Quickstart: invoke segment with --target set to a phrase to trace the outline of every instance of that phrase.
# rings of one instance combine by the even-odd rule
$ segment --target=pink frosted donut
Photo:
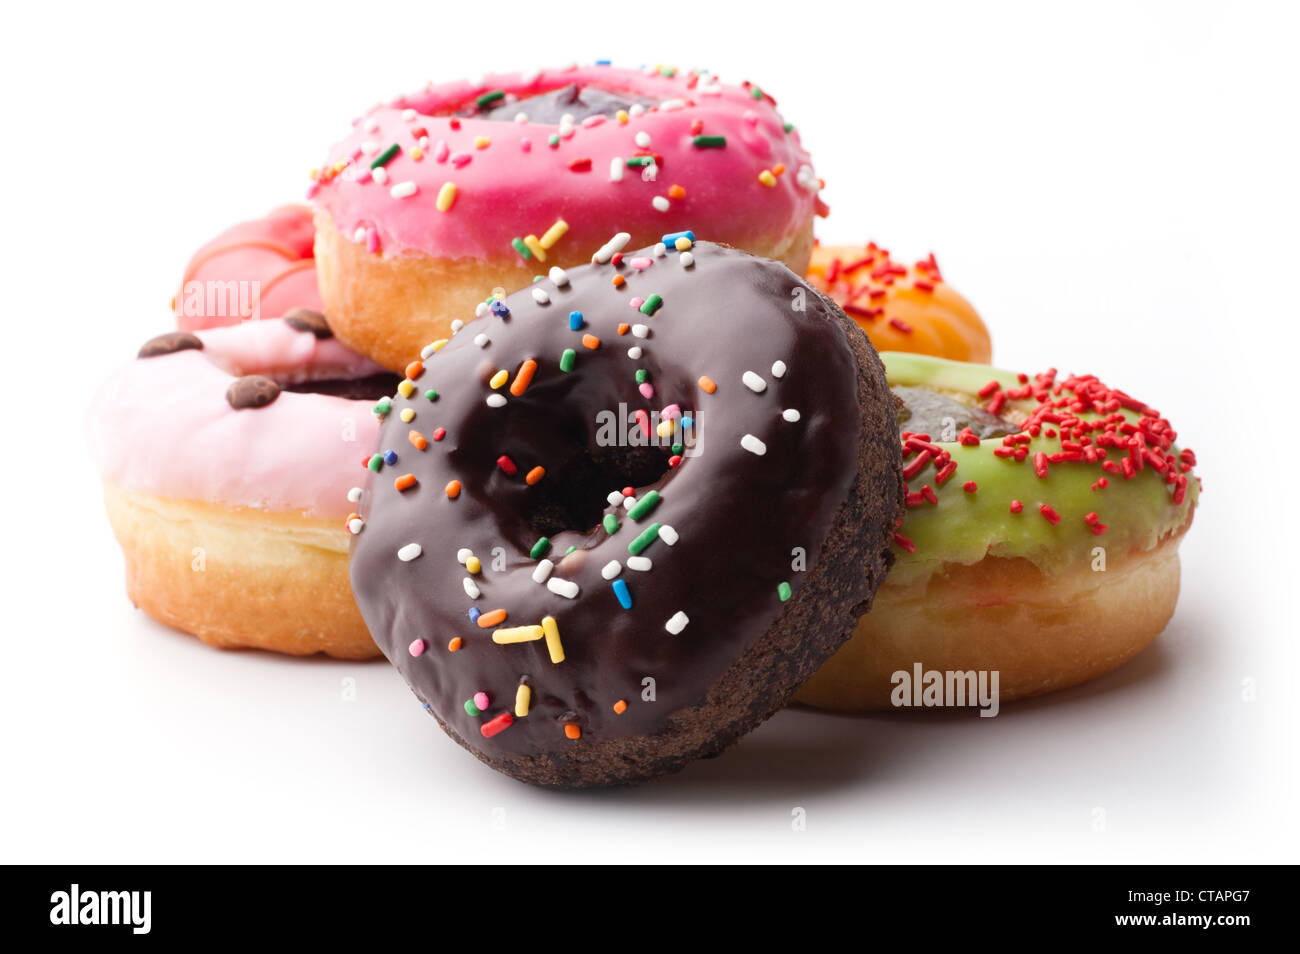
[[[282,316],[292,308],[321,310],[313,252],[312,212],[303,205],[288,205],[275,210],[265,217],[234,225],[198,250],[188,264],[173,303],[179,329],[186,331],[236,324],[241,321]]]
[[[772,98],[753,84],[724,85],[708,74],[667,70],[639,71],[599,66],[488,75],[480,81],[437,84],[368,112],[333,150],[308,191],[316,207],[316,255],[325,310],[341,340],[390,369],[399,370],[431,341],[448,336],[452,320],[470,318],[491,288],[520,288],[550,267],[582,264],[615,233],[627,233],[624,244],[635,249],[687,228],[766,257],[780,259],[801,275],[808,263],[821,185],[795,130],[782,119]]]
[[[299,312],[292,318],[257,321],[197,332],[173,332],[154,339],[100,388],[86,420],[92,454],[102,479],[110,521],[125,555],[128,596],[153,617],[222,647],[254,647],[295,654],[323,653],[344,658],[363,658],[377,654],[352,600],[347,573],[349,487],[360,482],[362,461],[374,450],[378,429],[372,409],[375,398],[394,392],[395,378],[334,340],[319,313]]]

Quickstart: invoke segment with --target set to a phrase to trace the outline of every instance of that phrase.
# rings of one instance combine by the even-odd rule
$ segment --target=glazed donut
[[[808,282],[834,299],[864,329],[879,352],[894,351],[926,354],[961,361],[985,363],[991,360],[991,345],[988,330],[973,306],[944,280],[933,254],[909,267],[893,260],[888,251],[871,242],[864,246],[815,246],[807,272]]]
[[[187,265],[181,285],[172,303],[179,330],[190,331],[235,324],[241,321],[283,316],[294,307],[321,312],[313,255],[314,230],[311,210],[303,205],[288,205],[275,210],[266,217],[236,224],[198,250]]]
[[[852,322],[781,264],[684,236],[665,236],[663,245],[615,257],[602,250],[601,263],[562,270],[503,300],[493,298],[486,315],[409,367],[397,397],[381,404],[380,465],[360,503],[365,525],[352,541],[353,591],[377,643],[447,734],[497,770],[533,784],[567,788],[628,783],[676,770],[691,759],[714,754],[770,715],[848,635],[885,571],[902,492],[893,402],[874,351]]]
[[[1024,375],[918,355],[884,353],[889,383],[899,398],[907,510],[895,541],[896,564],[851,639],[798,693],[798,702],[844,711],[886,708],[897,701],[895,673],[997,671],[1001,701],[1008,701],[1073,685],[1115,669],[1153,641],[1172,616],[1179,591],[1178,544],[1191,523],[1199,492],[1194,453],[1175,446],[1176,432],[1156,410],[1091,376]]]
[[[550,267],[579,265],[614,231],[625,229],[635,249],[688,224],[717,240],[785,262],[801,273],[807,264],[821,185],[793,128],[781,118],[771,97],[754,85],[724,85],[705,73],[575,66],[567,69],[491,75],[481,81],[438,84],[369,112],[332,152],[308,190],[317,211],[316,250],[324,307],[341,341],[397,372],[426,342],[448,336],[451,320],[471,314],[488,288],[521,288]]]
[[[92,453],[102,479],[109,519],[124,553],[128,597],[151,616],[220,648],[253,647],[298,655],[317,653],[353,660],[378,655],[350,594],[346,569],[349,513],[347,494],[361,458],[376,444],[378,427],[371,411],[376,396],[392,391],[397,379],[334,341],[320,313],[298,311],[290,316],[189,333],[176,331],[147,341],[134,361],[109,378],[92,402],[87,424]]]

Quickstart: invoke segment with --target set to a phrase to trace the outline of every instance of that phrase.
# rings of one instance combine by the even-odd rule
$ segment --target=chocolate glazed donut
[[[394,397],[376,407],[386,417],[351,552],[351,578],[361,611],[377,643],[447,733],[495,769],[533,784],[570,788],[629,783],[677,770],[692,759],[713,755],[770,716],[851,633],[890,564],[889,546],[902,503],[894,406],[879,360],[861,330],[783,265],[685,236],[623,257],[616,237],[589,266],[560,271],[486,308],[449,341],[430,344]]]

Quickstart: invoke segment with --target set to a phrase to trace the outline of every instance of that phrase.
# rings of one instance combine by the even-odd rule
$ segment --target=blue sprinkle
[[[687,230],[663,235],[661,239],[662,243],[669,248],[673,248],[678,238],[687,237],[693,244],[695,241],[695,235],[693,231]]]
[[[595,66],[611,66],[612,61],[608,59],[599,59],[595,61]]]
[[[580,329],[584,323],[584,317],[581,311],[572,311],[569,315],[569,326],[571,330],[576,331]]]
[[[612,582],[612,587],[619,602],[624,609],[631,609],[633,604],[631,595],[625,579],[617,579]]]
[[[477,623],[478,618],[482,614],[478,607],[471,607],[468,611],[468,616],[471,622]]]
[[[490,310],[496,315],[502,318],[506,318],[510,316],[510,309],[500,300],[494,300],[490,306]]]
[[[693,427],[693,417],[690,415],[683,415],[681,419],[681,424],[682,428],[688,430]]]
[[[390,466],[395,465],[398,461],[398,455],[393,450],[389,450],[384,453],[383,459],[386,464]]]

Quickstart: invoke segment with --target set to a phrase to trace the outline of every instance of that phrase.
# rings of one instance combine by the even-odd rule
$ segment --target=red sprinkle
[[[512,714],[508,712],[505,711],[482,725],[480,729],[482,735],[489,738],[498,734],[508,728],[513,724],[514,718]]]
[[[588,157],[580,157],[570,161],[568,165],[571,170],[577,172],[588,172],[592,167],[592,160]]]
[[[1010,505],[1010,512],[1014,514],[1018,514],[1022,512],[1023,508],[1023,504],[1019,500],[1013,499]]]
[[[1060,517],[1054,509],[1050,505],[1044,504],[1040,506],[1039,511],[1051,524],[1056,525],[1060,523]]]
[[[978,489],[977,482],[973,481],[968,481],[963,484],[963,490],[968,493],[974,493]]]
[[[501,455],[497,460],[498,467],[509,476],[514,476],[517,472],[517,467],[513,460],[507,455]]]
[[[909,553],[914,553],[916,549],[916,544],[910,539],[899,533],[895,533],[893,538],[895,543],[904,550]]]

